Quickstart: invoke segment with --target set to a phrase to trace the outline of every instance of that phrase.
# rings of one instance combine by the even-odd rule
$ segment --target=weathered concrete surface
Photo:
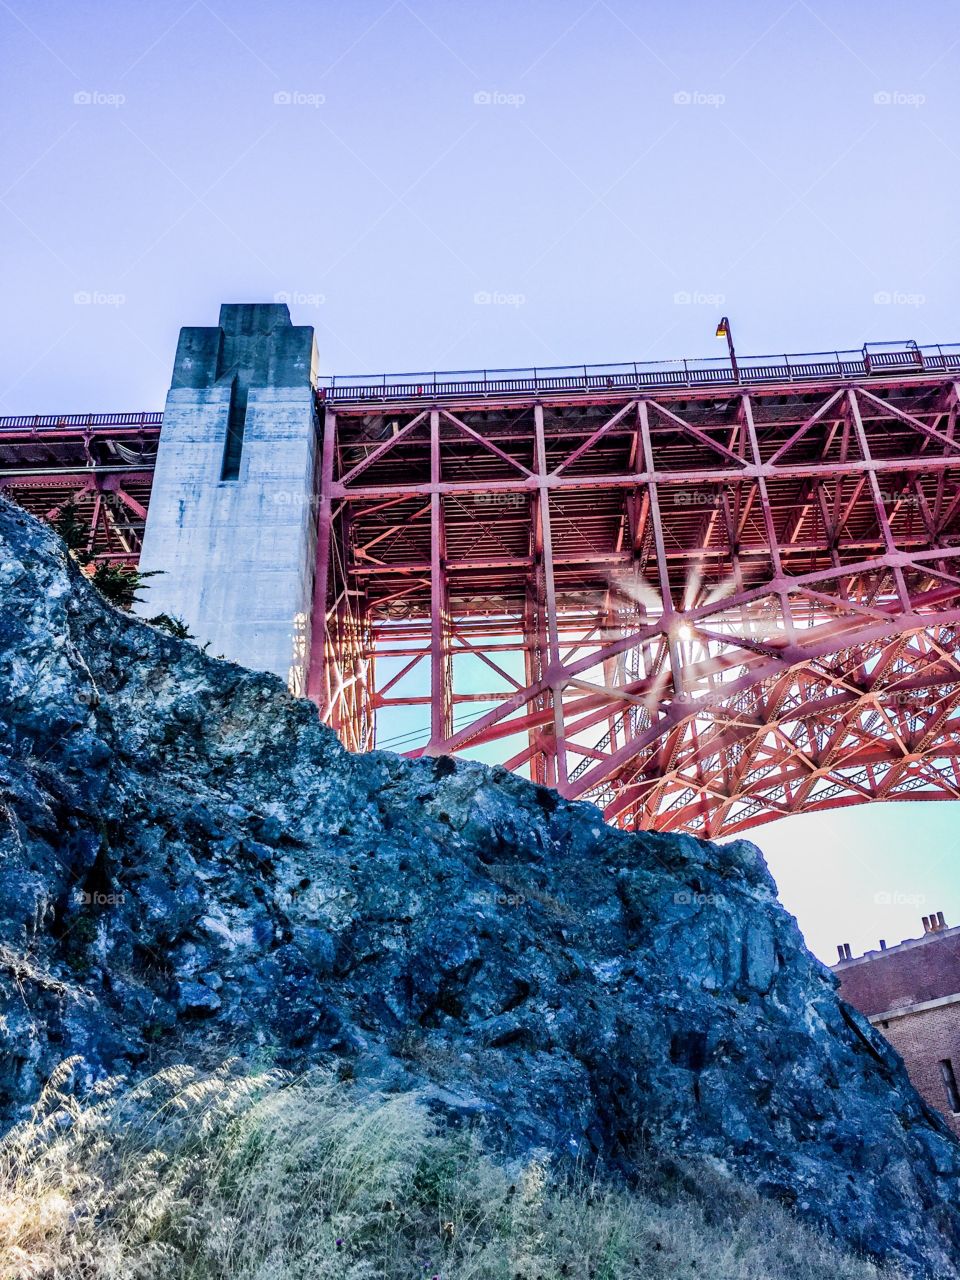
[[[218,327],[182,329],[165,411],[140,566],[142,571],[160,571],[139,611],[147,617],[161,612],[183,619],[200,643],[209,642],[211,652],[278,675],[297,691],[304,692],[315,547],[313,492],[317,427],[312,399],[316,354],[312,328],[292,325],[286,304],[223,305]],[[223,476],[230,428],[243,435],[233,454],[235,479]]]
[[[87,1079],[109,1071],[144,1073],[163,1060],[220,1060],[232,1053],[298,1067],[320,1060],[387,1087],[420,1087],[452,1114],[486,1119],[491,1137],[510,1152],[544,1145],[558,1154],[597,1156],[629,1175],[639,1145],[708,1158],[852,1243],[925,1275],[958,1276],[960,1146],[911,1087],[899,1059],[863,1019],[838,1001],[834,977],[807,952],[794,922],[775,901],[773,884],[758,852],[745,841],[718,847],[686,836],[629,835],[604,826],[595,810],[476,763],[347,755],[306,702],[293,699],[276,679],[221,662],[105,606],[79,576],[52,533],[0,500],[0,1100],[8,1117],[32,1100],[52,1066],[71,1053],[84,1055]]]

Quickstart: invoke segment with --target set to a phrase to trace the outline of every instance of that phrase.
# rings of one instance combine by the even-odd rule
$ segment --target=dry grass
[[[31,1119],[0,1143],[0,1279],[9,1280],[411,1280],[668,1280],[701,1274],[715,1280],[864,1280],[890,1274],[842,1253],[781,1210],[726,1182],[704,1174],[698,1190],[669,1189],[652,1179],[647,1192],[627,1192],[586,1176],[561,1184],[543,1158],[512,1168],[485,1154],[476,1136],[439,1133],[415,1097],[369,1095],[318,1074],[292,1081],[276,1071],[244,1076],[231,1063],[208,1075],[183,1067],[165,1071],[132,1088],[109,1081],[81,1106],[66,1089],[74,1064],[68,1062],[51,1082]]]

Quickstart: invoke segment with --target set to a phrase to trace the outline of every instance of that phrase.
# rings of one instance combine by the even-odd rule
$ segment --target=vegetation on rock
[[[137,594],[143,586],[146,578],[154,575],[150,573],[143,573],[129,567],[112,565],[101,561],[96,567],[91,577],[91,581],[109,603],[127,611],[142,598]]]
[[[178,639],[189,640],[194,638],[185,622],[180,617],[172,617],[164,612],[148,619],[149,624],[163,630]]]
[[[0,1144],[0,1275],[37,1280],[376,1280],[672,1280],[687,1276],[723,1280],[892,1280],[902,1275],[842,1251],[786,1212],[704,1166],[649,1167],[632,1191],[581,1167],[563,1178],[541,1153],[508,1165],[489,1156],[476,1133],[439,1130],[416,1094],[371,1094],[316,1071],[296,1080],[274,1070],[244,1076],[230,1064],[209,1073],[173,1066],[131,1088],[104,1082],[83,1105],[65,1088],[72,1063],[66,1063],[28,1119]]]
[[[51,522],[53,527],[71,552],[79,551],[86,541],[88,534],[87,529],[78,517],[76,502],[72,499],[63,503]]]
[[[108,602],[128,612],[141,598],[138,594],[147,579],[157,573],[142,573],[130,566],[115,565],[102,561],[92,568],[86,567],[83,571]],[[79,562],[84,558],[79,554],[88,542],[89,530],[79,517],[75,499],[69,499],[61,505],[50,523],[65,545],[71,556]],[[180,638],[192,638],[181,620],[162,614],[150,622],[165,628]]]

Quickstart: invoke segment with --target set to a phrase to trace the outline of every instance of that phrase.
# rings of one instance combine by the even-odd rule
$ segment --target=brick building
[[[927,1101],[943,1114],[951,1128],[960,1138],[960,926],[948,928],[941,912],[923,919],[924,935],[889,947],[881,940],[880,950],[853,957],[848,943],[838,947],[840,958],[833,970],[840,979],[840,995],[868,1018],[902,1056],[914,1086]]]

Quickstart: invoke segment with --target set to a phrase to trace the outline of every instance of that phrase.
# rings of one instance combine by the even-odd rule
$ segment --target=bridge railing
[[[960,344],[921,346],[912,341],[893,344],[868,344],[858,350],[738,358],[736,368],[727,358],[559,367],[386,374],[374,379],[369,375],[333,376],[321,380],[318,390],[321,400],[339,402],[378,400],[455,398],[554,393],[760,385],[772,383],[792,384],[829,379],[869,378],[880,375],[900,374],[906,376],[932,372],[960,372]]]
[[[960,344],[920,346],[912,342],[867,344],[858,350],[738,358],[736,368],[724,357],[655,362],[394,374],[333,376],[319,380],[318,395],[322,401],[349,402],[535,395],[545,393],[581,393],[792,384],[837,379],[867,379],[878,376],[914,376],[931,373],[960,374]],[[57,415],[23,415],[0,417],[0,432],[121,427],[159,428],[164,420],[162,411]]]
[[[89,414],[31,415],[0,416],[0,430],[46,430],[57,429],[98,428],[115,426],[160,428],[163,420],[162,411]]]

